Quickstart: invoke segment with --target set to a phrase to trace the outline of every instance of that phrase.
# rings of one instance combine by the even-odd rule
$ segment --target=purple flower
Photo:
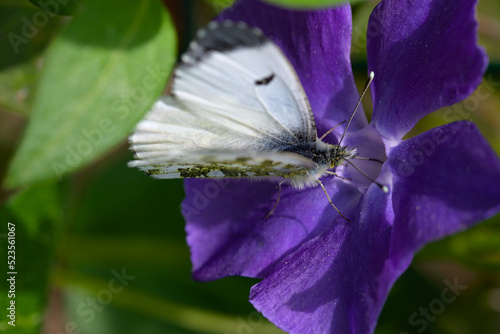
[[[500,209],[500,161],[473,124],[461,121],[439,127],[407,140],[401,139],[422,117],[440,108],[463,100],[476,88],[486,67],[487,58],[476,42],[477,25],[474,16],[475,0],[426,0],[416,1],[384,0],[374,10],[369,21],[367,42],[368,67],[376,73],[372,89],[374,108],[373,120],[369,125],[363,112],[358,112],[344,143],[358,148],[360,156],[381,159],[383,164],[371,161],[356,162],[361,169],[391,189],[387,195],[350,167],[339,167],[339,174],[352,178],[352,182],[333,177],[323,177],[323,182],[334,203],[352,222],[348,223],[335,212],[320,187],[298,191],[283,186],[280,203],[271,219],[264,218],[275,203],[278,190],[276,184],[241,180],[189,180],[185,181],[186,197],[183,206],[195,280],[206,281],[237,275],[262,278],[251,290],[250,301],[265,316],[283,330],[293,333],[372,333],[388,293],[397,278],[408,268],[413,256],[424,244],[462,230],[492,215]],[[246,22],[263,30],[266,35],[281,47],[297,71],[311,104],[320,136],[332,127],[348,119],[358,98],[350,63],[351,12],[349,5],[314,11],[290,11],[252,0],[243,0],[224,12],[220,18]],[[334,144],[343,130],[339,128],[324,140]]]

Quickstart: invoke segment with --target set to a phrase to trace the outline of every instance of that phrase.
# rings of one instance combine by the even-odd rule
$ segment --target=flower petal
[[[385,261],[388,257],[392,216],[390,208],[390,198],[377,187],[373,186],[368,189],[362,202],[352,212],[356,212],[358,217],[350,223],[333,225],[320,236],[303,244],[297,251],[282,260],[271,274],[251,289],[250,302],[272,322],[284,330],[292,334],[343,333],[369,333],[373,331],[380,311],[393,281],[384,279],[383,272]]]
[[[225,179],[221,181],[211,180],[185,180],[186,198],[182,204],[183,214],[186,220],[187,241],[191,251],[191,260],[193,264],[193,276],[196,280],[207,281],[235,275],[254,277],[263,277],[274,268],[275,262],[290,252],[303,242],[319,234],[339,216],[329,204],[325,195],[320,187],[297,191],[288,186],[282,186],[281,197],[275,212],[269,219],[265,218],[276,202],[277,194],[277,185],[269,182],[260,183]],[[323,182],[336,206],[344,213],[359,201],[360,193],[355,187],[348,183],[330,178],[325,178]]]
[[[415,252],[426,243],[463,229],[500,211],[500,161],[472,124],[467,122],[459,122],[437,128],[402,143],[391,151],[389,159],[382,169],[380,179],[385,179],[393,173],[392,194],[385,195],[376,187],[371,185],[357,209],[360,218],[347,225],[336,224],[317,237],[305,243],[294,252],[285,257],[264,280],[251,289],[251,303],[277,326],[291,333],[370,333],[374,331],[379,314],[394,282],[408,267]]]
[[[441,126],[404,142],[390,152],[388,162],[394,172],[393,183],[393,203],[395,218],[391,248],[393,259],[407,256],[426,243],[459,231],[491,216],[500,209],[500,161],[473,123],[461,121]]]
[[[350,53],[352,24],[351,11],[349,4],[323,10],[291,10],[278,7],[262,2],[254,0],[244,0],[236,3],[222,13],[218,19],[222,21],[226,19],[245,22],[250,25],[258,27],[263,30],[264,34],[278,45],[291,62],[300,79],[311,105],[316,122],[319,136],[341,122],[348,120],[357,102],[359,96],[355,85],[350,62]],[[363,111],[359,109],[350,127],[351,131],[366,127],[367,121]],[[342,125],[336,130],[337,134],[343,130]]]
[[[474,17],[476,0],[460,0],[456,1],[440,0],[433,1],[429,0],[414,1],[406,0],[383,0],[373,11],[369,21],[367,47],[369,69],[376,73],[372,89],[374,105],[374,114],[373,119],[379,132],[387,139],[400,139],[424,116],[444,106],[453,104],[466,98],[477,87],[486,68],[487,60],[485,53],[477,44],[477,24]]]

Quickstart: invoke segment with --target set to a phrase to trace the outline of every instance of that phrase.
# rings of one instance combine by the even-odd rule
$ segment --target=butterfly
[[[297,189],[321,186],[331,204],[341,216],[348,220],[333,204],[320,179],[327,175],[337,175],[331,170],[358,156],[355,148],[340,145],[346,131],[336,146],[322,140],[331,130],[322,137],[318,138],[313,114],[304,90],[294,69],[278,46],[264,36],[261,30],[240,22],[225,21],[220,23],[212,22],[204,29],[199,31],[174,72],[171,93],[157,101],[129,138],[135,158],[128,166],[139,168],[155,178],[165,179],[178,178],[245,178],[275,181],[281,186],[283,182]],[[354,116],[353,112],[345,130]]]

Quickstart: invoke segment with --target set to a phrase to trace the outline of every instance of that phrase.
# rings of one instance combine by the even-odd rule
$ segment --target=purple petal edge
[[[374,112],[372,121],[383,136],[388,139],[399,140],[424,116],[440,108],[461,101],[471,94],[479,84],[487,65],[487,57],[483,49],[477,45],[477,23],[474,16],[476,0],[451,1],[447,0],[423,0],[419,1],[399,0],[383,0],[374,10],[369,18],[367,48],[369,69],[376,73],[372,89]]]
[[[473,123],[460,121],[438,127],[403,142],[391,151],[388,162],[393,171],[393,204],[396,218],[394,224],[391,248],[394,254],[406,254],[419,248],[426,243],[465,229],[480,221],[489,218],[500,209],[500,160]]]
[[[281,199],[274,213],[269,219],[265,218],[275,203],[277,186],[270,182],[250,183],[248,181],[226,180],[221,181],[211,180],[185,180],[185,187],[191,190],[182,205],[183,213],[186,218],[187,241],[191,251],[191,260],[193,264],[193,278],[200,281],[208,281],[236,275],[263,278],[273,270],[276,262],[297,248],[305,241],[321,233],[325,228],[329,227],[338,215],[328,203],[326,196],[319,187],[298,191],[286,186],[282,187]],[[353,206],[359,201],[360,192],[352,185],[329,178],[323,181],[325,185],[339,209],[343,210]]]

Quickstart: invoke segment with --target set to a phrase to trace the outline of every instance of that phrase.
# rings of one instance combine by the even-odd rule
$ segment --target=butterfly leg
[[[280,181],[278,184],[278,193],[276,201],[273,207],[268,213],[265,218],[267,220],[273,214],[279,203],[281,194],[281,186],[284,181]]]
[[[332,175],[338,178],[348,181],[352,181],[352,179],[350,178],[343,177],[334,172],[328,171],[324,172],[329,175]]]
[[[320,180],[317,180],[317,181],[323,190],[328,200],[331,205],[343,218],[349,222],[351,222],[351,220],[345,217],[332,202],[330,197],[327,192],[323,184]]]

